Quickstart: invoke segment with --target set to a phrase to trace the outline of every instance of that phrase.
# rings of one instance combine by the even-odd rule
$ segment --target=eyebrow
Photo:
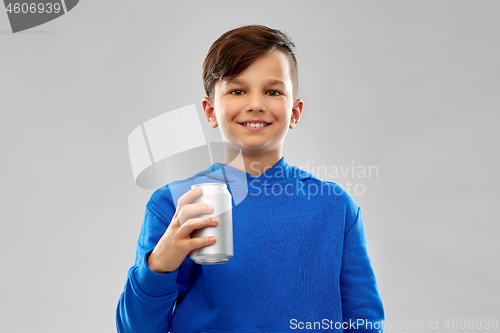
[[[270,79],[265,83],[268,85],[283,85],[284,87],[285,83],[284,82],[278,79]],[[247,82],[244,80],[234,78],[236,79],[229,79],[225,80],[229,83],[240,84],[244,84]]]

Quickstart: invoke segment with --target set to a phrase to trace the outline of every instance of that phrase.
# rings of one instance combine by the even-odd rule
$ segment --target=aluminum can
[[[189,257],[198,264],[218,264],[225,263],[233,257],[233,239],[232,216],[232,197],[225,183],[202,183],[200,184],[192,185],[191,189],[201,187],[203,192],[201,196],[192,201],[195,203],[200,202],[213,205],[215,208],[213,213],[209,214],[201,214],[195,217],[214,217],[219,219],[219,224],[214,227],[207,227],[195,230],[191,235],[192,238],[214,236],[218,239],[215,244],[192,250]]]

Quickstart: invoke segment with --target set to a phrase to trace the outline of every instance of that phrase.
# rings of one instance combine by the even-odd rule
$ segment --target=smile
[[[259,131],[269,127],[270,123],[239,123],[241,126],[248,130],[253,131]]]

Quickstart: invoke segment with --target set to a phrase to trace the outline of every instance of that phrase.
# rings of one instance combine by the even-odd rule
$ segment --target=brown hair
[[[232,79],[238,76],[258,58],[274,50],[279,50],[285,53],[289,60],[293,90],[293,99],[296,99],[298,87],[298,73],[297,62],[293,51],[295,47],[289,36],[279,30],[272,29],[262,25],[247,25],[229,31],[225,33],[213,43],[203,63],[203,79],[205,91],[209,99],[213,101],[215,84],[217,80],[224,79]]]

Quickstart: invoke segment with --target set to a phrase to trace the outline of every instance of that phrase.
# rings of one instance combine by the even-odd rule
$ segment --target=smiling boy
[[[204,83],[207,96],[201,101],[205,116],[213,128],[219,127],[226,146],[224,163],[215,163],[209,168],[185,180],[171,183],[155,192],[148,203],[138,243],[136,260],[131,269],[117,308],[117,328],[119,332],[223,333],[252,332],[294,332],[305,328],[312,332],[346,332],[350,331],[383,332],[384,311],[368,252],[360,208],[344,190],[335,183],[319,180],[313,175],[287,163],[281,152],[288,130],[297,127],[304,104],[297,96],[298,84],[297,65],[291,40],[283,32],[262,26],[250,25],[227,31],[212,45],[204,62]],[[191,238],[193,230],[217,225],[217,221],[194,216],[213,212],[205,203],[191,203],[202,194],[200,189],[190,190],[191,185],[205,182],[225,182],[233,195],[243,189],[248,192],[244,200],[233,205],[234,256],[228,263],[217,265],[198,265],[187,256],[194,249],[214,244],[217,240],[209,237]],[[174,193],[183,193],[176,202]]]
[[[297,80],[296,67],[292,75],[292,66],[289,60],[292,56],[275,49],[259,57],[236,78],[219,80],[213,87],[207,87],[208,93],[212,97],[203,97],[202,106],[206,117],[213,128],[219,126],[224,142],[230,142],[236,145],[243,155],[244,166],[234,166],[256,176],[261,174],[268,168],[274,165],[281,159],[284,140],[289,128],[293,129],[298,123],[303,107],[303,100],[296,99],[297,89],[297,84],[292,81]]]

